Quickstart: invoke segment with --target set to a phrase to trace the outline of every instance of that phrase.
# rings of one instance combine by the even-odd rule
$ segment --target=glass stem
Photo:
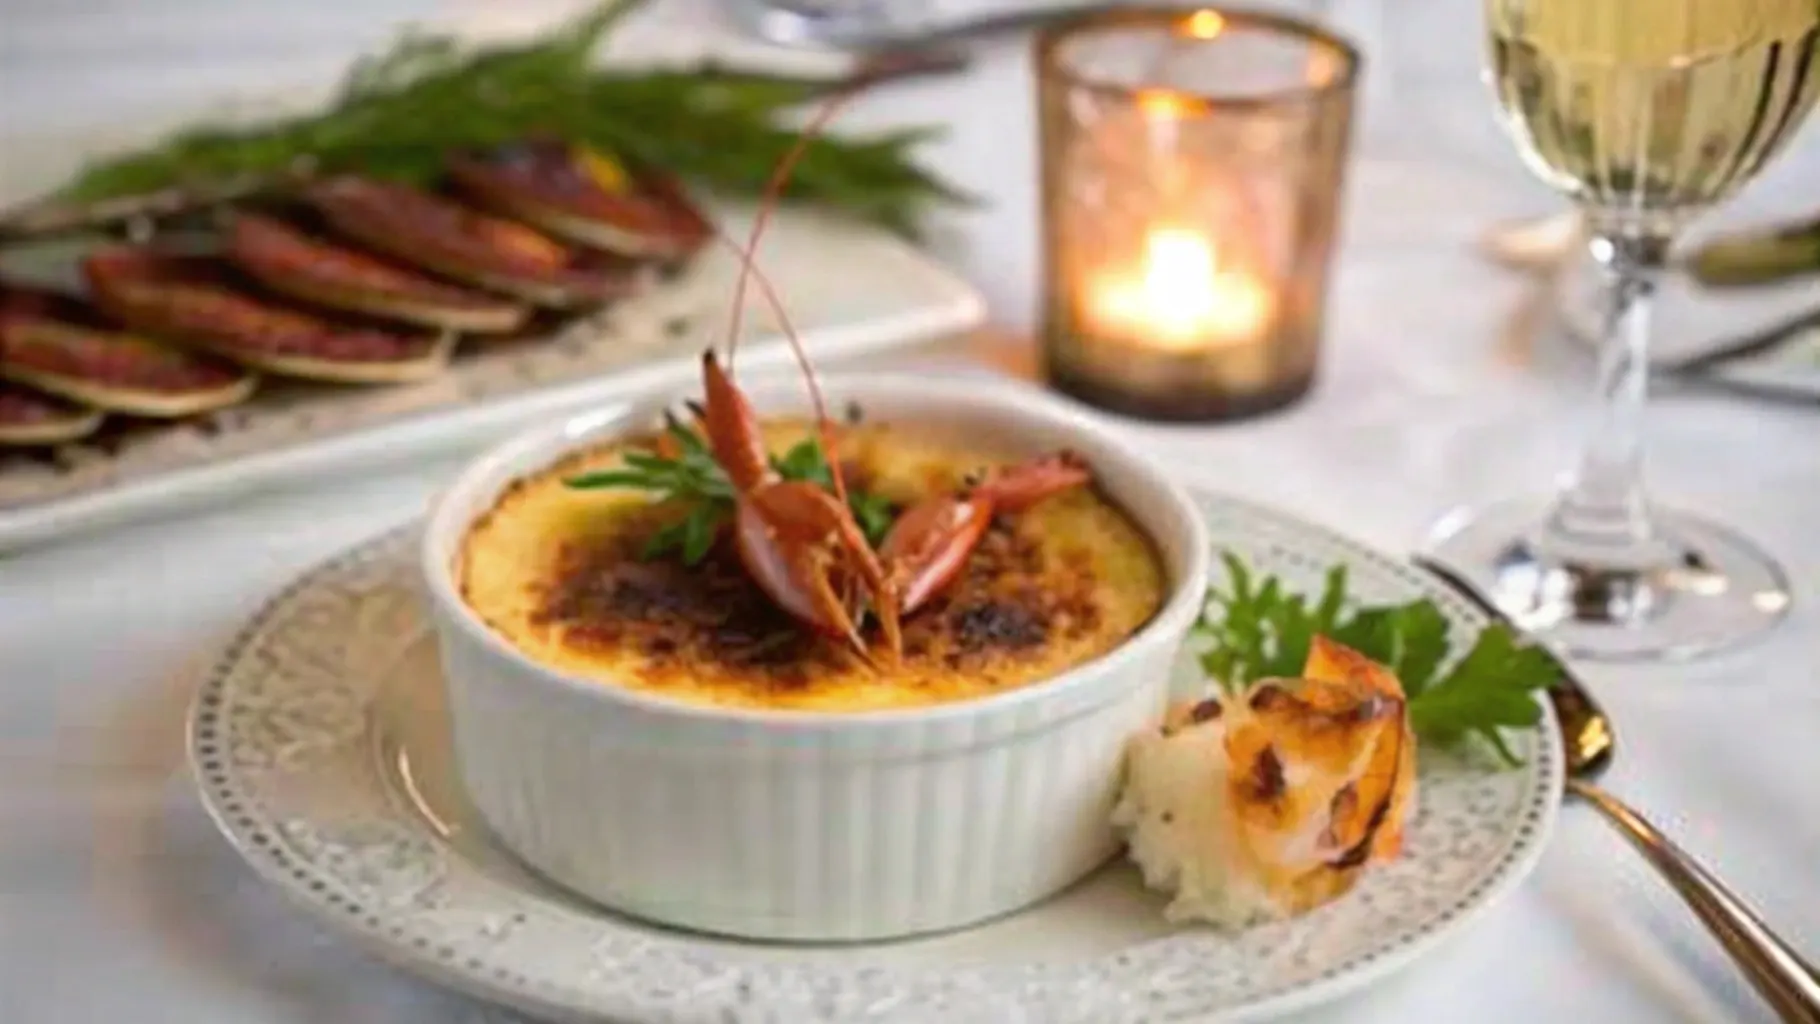
[[[1630,235],[1598,235],[1591,242],[1593,256],[1604,267],[1610,281],[1608,306],[1601,330],[1595,423],[1576,470],[1559,496],[1536,541],[1545,558],[1608,570],[1641,570],[1660,565],[1673,554],[1653,526],[1642,482],[1644,417],[1648,381],[1650,314],[1654,294],[1666,263],[1668,239]]]

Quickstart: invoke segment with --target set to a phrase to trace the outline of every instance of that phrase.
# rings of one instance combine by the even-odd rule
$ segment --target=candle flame
[[[1225,19],[1219,12],[1208,9],[1195,11],[1184,21],[1184,29],[1187,35],[1197,39],[1208,40],[1216,37],[1225,29]]]
[[[1097,315],[1109,321],[1132,326],[1158,347],[1185,349],[1258,335],[1272,313],[1269,291],[1255,278],[1221,266],[1216,248],[1203,234],[1185,228],[1157,227],[1146,235],[1142,262],[1135,279],[1109,280],[1098,296]]]
[[[1137,97],[1139,107],[1148,118],[1155,121],[1166,121],[1175,120],[1193,112],[1197,105],[1196,101],[1176,91],[1160,88],[1151,88],[1140,91]]]
[[[1217,274],[1218,263],[1214,247],[1206,240],[1184,229],[1157,229],[1147,238],[1145,250],[1142,295],[1155,309],[1168,311],[1168,320],[1184,325],[1203,320],[1214,311],[1214,297],[1207,285]]]

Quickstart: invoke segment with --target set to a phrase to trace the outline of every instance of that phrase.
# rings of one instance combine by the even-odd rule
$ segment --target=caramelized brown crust
[[[689,568],[672,559],[640,561],[637,551],[661,521],[655,514],[649,522],[598,548],[576,545],[563,551],[542,608],[541,623],[564,627],[567,644],[581,647],[636,648],[645,655],[643,673],[648,684],[662,689],[688,674],[698,685],[706,674],[758,697],[812,686],[815,679],[853,668],[846,648],[824,640],[778,610],[752,582],[727,543],[718,544],[703,563]],[[1046,566],[1038,543],[1011,523],[1001,523],[988,533],[956,585],[904,624],[905,676],[959,671],[987,682],[1010,675],[1051,640],[1080,640],[1096,628],[1095,577],[1085,565]]]
[[[480,212],[444,198],[404,186],[342,176],[311,187],[304,196],[338,232],[396,258],[469,284],[555,308],[569,308],[603,302],[626,294],[633,285],[632,266],[600,260],[591,265],[578,254],[526,226]]]
[[[530,139],[482,153],[458,153],[449,158],[449,177],[486,205],[573,242],[637,258],[682,259],[699,249],[712,235],[712,226],[675,180],[655,172],[629,169],[559,140]],[[620,180],[605,183],[589,168],[604,163]]]
[[[570,670],[697,702],[739,706],[827,710],[923,705],[990,695],[1042,679],[1107,651],[1144,623],[1161,601],[1161,566],[1141,533],[1099,497],[1085,488],[994,523],[956,583],[903,623],[904,659],[896,667],[866,666],[841,643],[826,640],[778,610],[747,575],[724,534],[702,563],[688,568],[673,557],[647,560],[639,555],[648,537],[677,514],[676,508],[592,492],[551,493],[552,481],[602,464],[601,453],[581,455],[510,490],[471,533],[461,576],[464,595],[497,630]],[[962,475],[912,460],[890,468],[891,445],[869,445],[847,459],[852,484],[884,494],[900,506],[938,487],[953,487]],[[511,562],[511,585],[472,568],[490,547],[495,562]],[[524,586],[522,617],[506,613]],[[546,558],[541,570],[523,563]]]
[[[1316,637],[1300,679],[1259,681],[1247,695],[1248,712],[1227,731],[1226,748],[1232,767],[1228,790],[1253,868],[1287,903],[1286,909],[1297,914],[1348,892],[1369,864],[1393,859],[1401,849],[1404,824],[1415,783],[1415,748],[1401,685],[1386,668],[1335,642]],[[1283,836],[1297,833],[1310,824],[1319,824],[1319,863],[1312,868],[1271,854],[1272,844]],[[1299,782],[1287,785],[1285,771],[1294,772]]]

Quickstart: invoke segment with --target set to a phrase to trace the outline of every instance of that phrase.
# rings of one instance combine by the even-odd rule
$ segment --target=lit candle
[[[1201,234],[1184,228],[1158,227],[1147,233],[1140,267],[1124,272],[1112,271],[1092,279],[1085,313],[1105,332],[1139,344],[1176,351],[1225,346],[1262,337],[1271,317],[1273,304],[1267,286],[1255,277],[1222,265],[1213,243]]]

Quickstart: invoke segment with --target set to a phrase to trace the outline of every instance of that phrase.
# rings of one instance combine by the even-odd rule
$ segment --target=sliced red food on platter
[[[240,286],[219,261],[207,257],[165,252],[150,247],[118,246],[95,251],[84,262],[84,271],[97,305],[126,326],[178,344],[207,350],[248,367],[280,375],[340,383],[403,383],[432,377],[447,366],[453,335],[397,332],[333,320],[278,305]]]
[[[84,306],[55,293],[0,286],[0,378],[31,386],[43,392],[109,412],[155,418],[183,417],[239,403],[254,393],[257,377],[231,364],[184,351],[144,337],[99,327]]]
[[[503,333],[518,329],[529,316],[525,307],[497,297],[450,285],[320,237],[275,218],[244,212],[235,215],[226,236],[226,256],[268,289],[317,305],[426,327],[477,333]]]
[[[96,431],[105,417],[100,411],[75,405],[58,398],[5,382],[0,382],[0,446],[47,446],[78,440]]]
[[[524,225],[487,214],[442,197],[405,186],[353,177],[338,177],[306,189],[305,198],[338,231],[380,252],[463,282],[553,308],[571,308],[604,302],[627,293],[633,282],[631,264],[603,259],[593,260]]]
[[[448,162],[449,177],[483,204],[563,239],[630,257],[675,261],[691,255],[714,234],[712,225],[673,178],[653,171],[632,168],[606,154],[561,140],[531,139],[480,152],[456,153]]]

